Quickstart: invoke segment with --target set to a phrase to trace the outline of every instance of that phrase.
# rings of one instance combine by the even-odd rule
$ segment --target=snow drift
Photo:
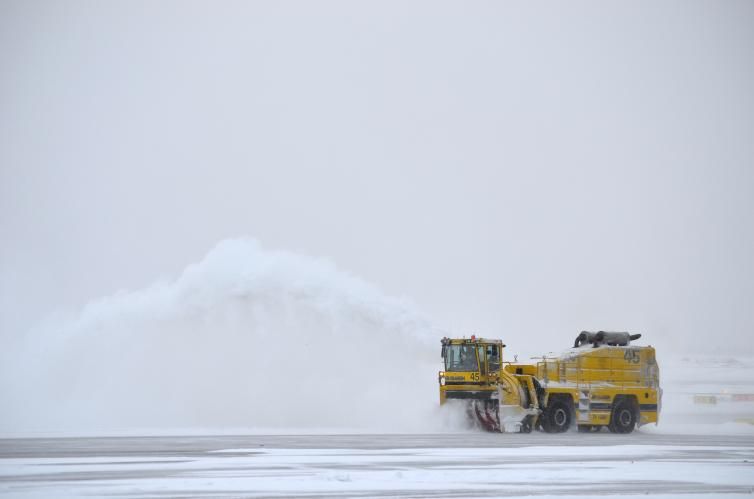
[[[157,283],[140,291],[121,292],[88,304],[75,321],[29,333],[20,349],[5,354],[0,385],[3,410],[0,427],[3,432],[38,430],[89,432],[142,428],[337,428],[404,431],[424,429],[428,414],[436,410],[437,335],[426,320],[404,300],[387,297],[371,285],[340,270],[327,261],[280,251],[267,251],[251,238],[221,241],[201,262],[190,266],[174,281]]]

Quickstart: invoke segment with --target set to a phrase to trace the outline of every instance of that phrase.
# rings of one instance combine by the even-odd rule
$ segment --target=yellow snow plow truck
[[[551,433],[564,432],[575,424],[581,432],[599,431],[604,427],[615,433],[630,433],[638,425],[658,422],[661,398],[658,367],[654,347],[631,345],[642,335],[622,332],[584,332],[577,336],[574,346],[556,357],[544,357],[535,364],[521,364],[502,361],[504,345],[501,340],[480,338],[442,339],[442,355],[445,370],[439,372],[440,405],[454,399],[462,402],[470,419],[488,431],[512,431],[529,432],[535,428]]]

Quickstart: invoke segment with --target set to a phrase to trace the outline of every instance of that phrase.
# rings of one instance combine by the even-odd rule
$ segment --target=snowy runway
[[[693,436],[638,433],[625,436],[606,434],[525,435],[453,434],[428,435],[315,435],[293,436],[137,437],[0,440],[0,496],[9,497],[432,497],[601,496],[659,495],[666,497],[701,494],[750,497],[754,488],[754,436]]]

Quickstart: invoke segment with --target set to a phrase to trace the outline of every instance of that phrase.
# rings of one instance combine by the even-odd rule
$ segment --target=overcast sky
[[[0,330],[3,338],[22,336],[38,321],[59,313],[72,314],[92,299],[174,277],[224,238],[249,235],[266,246],[325,258],[392,295],[410,297],[438,327],[460,335],[475,332],[516,345],[557,350],[568,345],[579,330],[607,328],[642,332],[649,343],[683,339],[684,349],[703,349],[701,334],[713,334],[719,350],[754,349],[754,1],[512,3],[508,2],[49,2],[0,0]]]

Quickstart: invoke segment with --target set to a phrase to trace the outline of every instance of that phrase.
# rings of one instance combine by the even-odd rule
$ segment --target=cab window
[[[500,370],[500,362],[499,347],[496,345],[488,345],[486,348],[487,352],[486,353],[489,371],[492,372]]]
[[[463,371],[467,372],[472,371],[478,371],[478,364],[476,350],[475,346],[471,345],[448,345],[445,351],[445,371]]]

